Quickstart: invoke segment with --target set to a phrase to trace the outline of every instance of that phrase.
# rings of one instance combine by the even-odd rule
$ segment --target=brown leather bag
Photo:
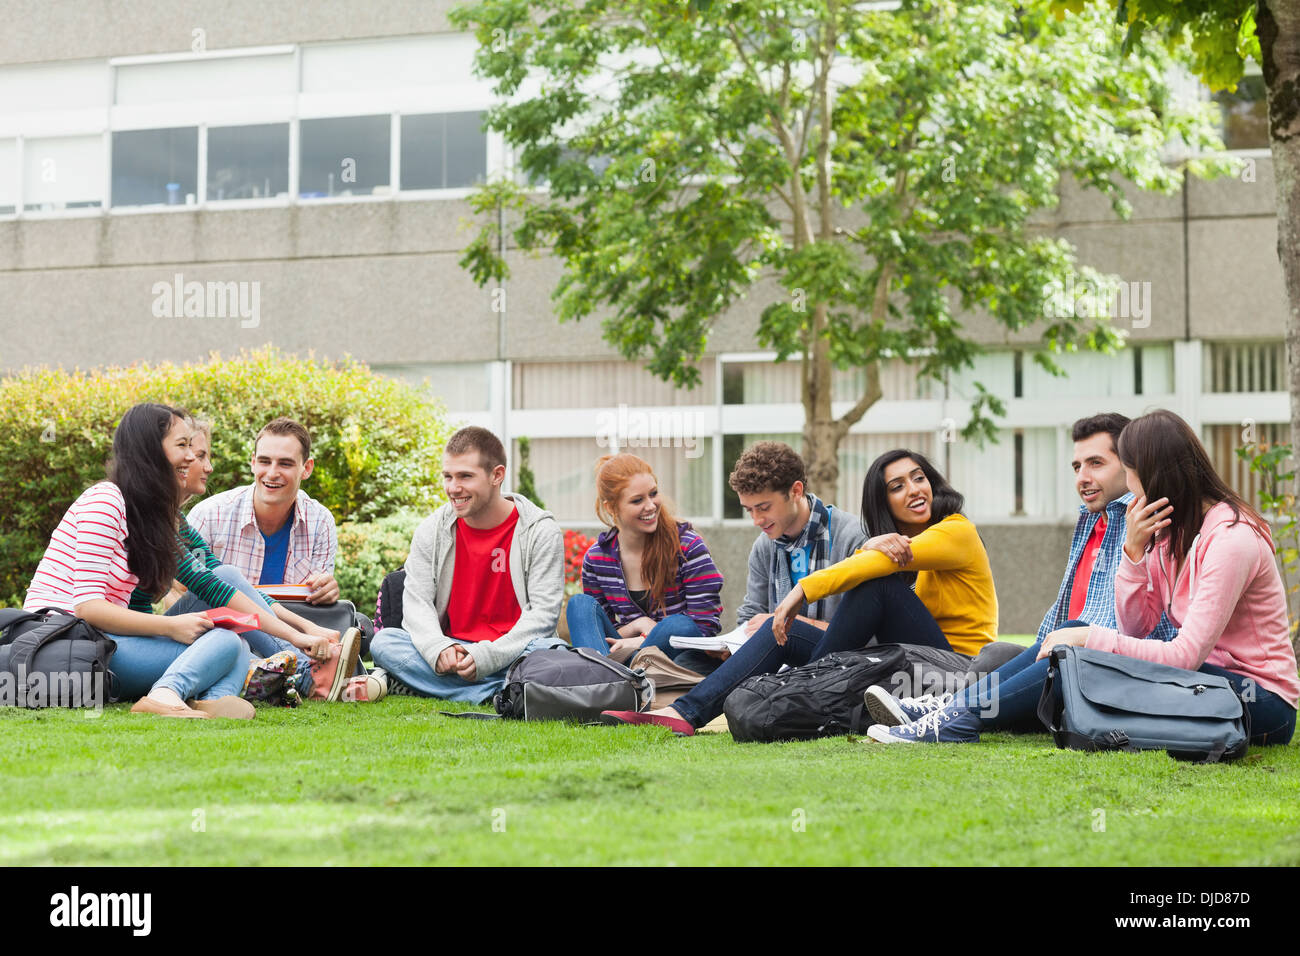
[[[653,682],[655,688],[653,706],[657,708],[669,706],[704,679],[704,675],[679,665],[658,648],[650,647],[639,650],[626,666],[634,670],[640,668]]]

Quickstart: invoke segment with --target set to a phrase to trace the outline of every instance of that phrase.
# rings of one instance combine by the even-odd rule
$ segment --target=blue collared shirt
[[[1126,535],[1125,512],[1133,494],[1127,493],[1106,505],[1107,526],[1088,581],[1085,603],[1078,619],[1097,626],[1117,630],[1114,582]],[[1047,612],[1038,631],[1038,641],[1042,641],[1048,633],[1060,627],[1068,618],[1071,591],[1076,571],[1086,546],[1100,515],[1080,505],[1080,514],[1073,535],[1066,570],[1055,602]],[[1177,630],[1162,612],[1159,624],[1150,635],[1134,635],[1169,641],[1177,635]]]

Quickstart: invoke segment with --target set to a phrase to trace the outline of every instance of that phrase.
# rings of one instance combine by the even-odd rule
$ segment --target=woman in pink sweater
[[[868,735],[881,742],[966,742],[978,739],[980,729],[1020,729],[1041,692],[1052,647],[1063,644],[1122,654],[1227,678],[1250,713],[1251,744],[1286,744],[1294,734],[1300,681],[1289,632],[1287,605],[1268,524],[1220,479],[1195,433],[1175,413],[1159,410],[1131,421],[1119,436],[1118,453],[1134,498],[1128,507],[1125,554],[1114,579],[1119,632],[1098,626],[1066,627],[1048,634],[1031,662],[1025,653],[948,703],[938,702],[899,727],[872,726]],[[1163,611],[1180,631],[1168,642],[1125,636],[1152,632]]]

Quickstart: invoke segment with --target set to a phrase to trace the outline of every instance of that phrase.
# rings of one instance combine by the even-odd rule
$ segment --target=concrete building
[[[558,264],[511,253],[512,279],[498,288],[479,289],[456,263],[468,238],[469,188],[507,165],[503,143],[478,128],[492,92],[469,73],[474,41],[451,31],[448,2],[318,2],[163,0],[133,5],[4,3],[0,78],[0,373],[39,363],[85,366],[160,360],[186,361],[271,343],[288,352],[357,356],[384,373],[427,382],[459,419],[488,425],[508,439],[528,436],[541,496],[568,528],[593,525],[591,465],[613,436],[654,463],[662,486],[706,535],[727,577],[726,604],[738,606],[752,531],[725,485],[730,462],[758,436],[799,440],[798,368],[755,350],[754,329],[764,302],[756,295],[718,322],[696,391],[677,391],[615,356],[595,323],[560,325],[548,305]],[[932,455],[965,497],[992,556],[1005,632],[1033,631],[1056,590],[1077,503],[1068,469],[1070,421],[1101,410],[1174,409],[1198,427],[1220,466],[1243,491],[1251,490],[1231,451],[1244,440],[1272,438],[1288,417],[1283,337],[1285,302],[1278,263],[1271,162],[1258,137],[1259,102],[1248,86],[1231,107],[1228,131],[1243,160],[1241,175],[1212,182],[1192,180],[1174,197],[1131,194],[1134,216],[1121,224],[1103,199],[1068,186],[1041,226],[1077,245],[1080,261],[1120,275],[1134,294],[1125,311],[1130,347],[1118,356],[1066,356],[1069,379],[1049,378],[1029,358],[1039,332],[1013,337],[972,321],[988,351],[971,371],[942,384],[919,382],[901,360],[885,370],[885,395],[843,444],[837,502],[856,511],[865,468],[880,451],[903,444]],[[1007,399],[1000,443],[981,449],[952,439],[974,379]],[[190,283],[202,283],[204,308],[185,314]],[[845,409],[855,395],[856,376],[845,372],[838,386]]]

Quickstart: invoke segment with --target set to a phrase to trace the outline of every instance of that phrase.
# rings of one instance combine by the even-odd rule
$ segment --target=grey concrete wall
[[[190,51],[194,29],[203,29],[207,50],[297,42],[312,42],[448,32],[453,29],[446,16],[458,0],[309,0],[299,3],[269,3],[264,0],[74,0],[5,0],[0,3],[0,64],[23,63]]]

